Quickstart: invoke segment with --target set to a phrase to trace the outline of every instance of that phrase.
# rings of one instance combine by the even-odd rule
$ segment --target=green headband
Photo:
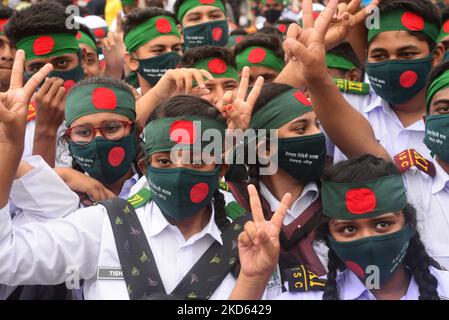
[[[238,80],[238,74],[236,69],[229,65],[227,65],[225,61],[221,59],[212,57],[212,58],[203,59],[192,66],[193,68],[200,69],[208,71],[212,74],[214,78],[230,78]]]
[[[269,68],[279,72],[284,68],[284,60],[276,56],[274,52],[268,49],[261,47],[248,47],[236,56],[237,68],[238,72],[242,70],[244,66],[256,66],[254,67],[260,66]]]
[[[240,43],[245,36],[243,35],[230,35],[228,39],[227,47],[229,48],[232,47],[236,46],[239,42]]]
[[[361,219],[375,217],[383,214],[400,210],[406,207],[407,203],[406,190],[400,175],[389,175],[373,180],[364,182],[350,183],[339,183],[326,181],[322,181],[322,199],[323,213],[330,218],[345,220]]]
[[[65,105],[65,118],[67,126],[69,127],[73,121],[85,115],[106,112],[111,112],[128,117],[132,121],[134,121],[136,116],[135,107],[135,96],[129,92],[111,85],[105,84],[91,84],[73,88],[68,94]]]
[[[264,5],[269,4],[273,4],[275,3],[284,5],[284,1],[282,0],[261,0],[261,3]]]
[[[345,58],[341,56],[331,53],[327,53],[326,56],[326,63],[328,68],[333,68],[337,69],[346,70],[348,71],[353,69],[357,67],[352,63],[352,62]]]
[[[429,114],[431,102],[433,97],[437,92],[441,90],[449,87],[449,70],[447,70],[432,82],[428,88],[426,96],[427,112]]]
[[[96,44],[92,39],[92,38],[85,33],[79,30],[76,36],[77,39],[80,44],[82,43],[90,47],[95,50],[95,51],[98,55],[98,48]]]
[[[273,99],[265,106],[255,113],[252,117],[250,124],[250,128],[257,129],[277,129],[289,122],[313,110],[312,110],[310,101],[307,98],[302,92],[296,89],[292,89]]]
[[[181,116],[179,117],[161,118],[148,123],[144,130],[146,155],[150,155],[156,152],[168,152],[174,147],[182,149],[202,150],[206,146],[215,141],[213,133],[217,134],[218,129],[219,137],[222,143],[224,140],[226,127],[224,123],[215,119],[198,116]],[[214,129],[212,136],[209,141],[204,141],[206,136],[202,134],[208,129]]]
[[[380,14],[380,28],[372,28],[368,30],[368,42],[370,42],[374,37],[383,32],[390,31],[400,31],[398,30],[421,32],[434,41],[436,41],[439,33],[439,30],[437,26],[431,22],[425,20],[420,16],[415,13],[399,9],[394,11],[385,12]]]
[[[79,51],[79,44],[77,39],[75,35],[71,34],[63,33],[56,34],[37,35],[26,37],[17,42],[17,49],[21,49],[25,51],[26,62],[32,59],[45,58],[66,54],[71,53],[75,53]]]
[[[444,22],[439,34],[437,41],[438,42],[440,42],[445,38],[449,36],[449,20],[448,20]]]
[[[126,35],[124,40],[126,48],[128,52],[132,52],[152,40],[158,37],[172,35],[180,37],[180,34],[177,27],[174,19],[168,16],[156,16],[137,26],[133,29]]]
[[[178,10],[177,16],[179,21],[181,22],[185,14],[190,10],[196,7],[201,6],[207,6],[205,5],[217,7],[222,10],[222,12],[226,14],[226,10],[224,5],[222,1],[220,0],[185,0],[180,6]]]

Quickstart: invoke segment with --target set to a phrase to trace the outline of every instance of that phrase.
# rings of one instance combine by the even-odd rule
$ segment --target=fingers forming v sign
[[[11,74],[10,86],[8,91],[0,94],[0,118],[1,142],[12,142],[14,141],[23,143],[23,137],[25,129],[29,102],[36,89],[53,68],[51,64],[47,64],[37,72],[23,85],[23,76],[25,56],[23,50],[17,50]]]
[[[264,83],[264,78],[259,76],[248,96],[250,68],[245,66],[242,71],[242,75],[240,81],[238,91],[234,98],[233,91],[227,91],[221,100],[219,100],[216,106],[223,115],[227,121],[228,129],[240,129],[244,130],[248,128],[250,121],[253,108],[256,102]]]
[[[263,277],[269,276],[275,268],[278,261],[280,249],[279,236],[287,210],[290,206],[291,202],[291,194],[287,193],[282,199],[279,207],[269,221],[265,220],[260,200],[256,189],[254,185],[249,185],[248,190],[253,220],[246,223],[243,231],[238,238],[239,252],[241,267],[241,271],[245,276],[250,277],[262,276]]]

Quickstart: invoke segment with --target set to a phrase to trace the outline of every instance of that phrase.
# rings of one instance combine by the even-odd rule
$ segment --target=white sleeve
[[[89,279],[95,277],[98,263],[103,225],[107,218],[106,209],[102,206],[97,206],[81,209],[66,218],[49,220],[45,223],[28,223],[19,227],[12,225],[8,205],[0,210],[0,283],[11,286],[40,284],[45,285],[59,284],[67,280],[69,270],[78,270],[80,279]]]
[[[74,193],[45,161],[39,156],[33,156],[25,160],[35,168],[22,177],[14,181],[11,192],[11,201],[15,207],[20,209],[18,214],[14,220],[23,223],[29,221],[41,221],[63,217],[77,210],[79,206],[79,197]]]

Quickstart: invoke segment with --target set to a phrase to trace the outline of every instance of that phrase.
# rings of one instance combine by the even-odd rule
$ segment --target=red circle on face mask
[[[68,80],[66,80],[63,85],[66,90],[69,90],[74,84],[75,86],[75,81],[70,79]]]
[[[346,261],[345,264],[348,268],[358,276],[361,278],[364,278],[365,276],[365,272],[361,266],[355,262],[353,261]]]
[[[296,91],[293,95],[297,100],[306,106],[309,107],[311,106],[311,102],[310,101],[302,92],[298,91]]]
[[[400,81],[400,85],[405,88],[409,88],[416,84],[418,77],[417,73],[413,71],[405,71],[405,72],[401,74],[399,81]]]
[[[209,188],[208,184],[201,182],[202,183],[198,183],[193,186],[190,192],[190,200],[194,203],[199,203],[203,201],[207,196],[209,192]]]
[[[161,18],[157,20],[156,19],[155,25],[156,29],[161,33],[164,34],[168,33],[172,31],[172,27],[169,21],[165,18]]]
[[[222,38],[223,34],[223,30],[219,27],[215,27],[214,29],[213,27],[212,33],[212,37],[214,41],[220,41]]]
[[[100,109],[111,110],[115,109],[117,106],[117,98],[113,90],[112,90],[108,88],[96,88],[93,90],[92,97],[92,103],[96,109]]]
[[[178,120],[173,122],[169,130],[170,136],[170,140],[178,144],[193,144],[196,140],[196,132],[195,127],[193,122],[188,120]]]
[[[120,165],[123,161],[125,157],[126,153],[123,147],[118,146],[111,149],[108,154],[108,161],[111,166],[116,167]]]
[[[205,4],[206,5],[215,3],[215,0],[200,0],[198,1],[202,4]]]
[[[42,36],[35,39],[35,40],[33,44],[33,50],[34,54],[39,55],[44,55],[50,53],[53,49],[55,45],[55,43],[54,39],[50,36]]]
[[[406,12],[401,16],[401,21],[404,26],[411,31],[421,31],[424,29],[425,23],[424,19],[420,16],[412,12]]]
[[[376,195],[371,189],[367,188],[359,188],[355,189],[347,190],[346,197],[346,207],[349,212],[353,214],[363,214],[368,213],[372,211],[376,208]]]
[[[266,50],[262,48],[255,48],[249,53],[248,57],[248,61],[253,64],[256,64],[261,62],[265,60],[266,56]]]
[[[81,32],[78,31],[76,37],[77,40],[80,40],[82,36]]]
[[[217,58],[209,61],[207,65],[209,70],[213,73],[216,74],[221,74],[225,73],[227,69],[227,65],[226,64],[223,60]]]
[[[94,35],[98,38],[104,38],[106,36],[105,31],[101,28],[97,28],[99,29],[94,30]]]

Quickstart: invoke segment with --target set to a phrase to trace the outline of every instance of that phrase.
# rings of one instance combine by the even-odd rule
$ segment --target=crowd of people
[[[179,299],[384,300],[449,300],[449,185],[449,1],[413,0],[292,0],[229,1],[221,0],[194,0],[158,1],[110,0],[102,1],[36,0],[4,3],[0,12],[0,299],[17,300]]]

